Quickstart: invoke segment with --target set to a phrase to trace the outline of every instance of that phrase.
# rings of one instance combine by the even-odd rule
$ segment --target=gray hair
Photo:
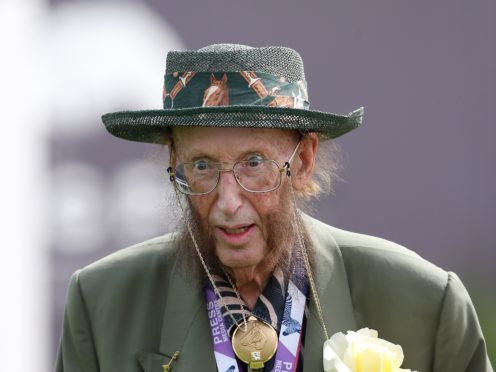
[[[334,140],[328,140],[323,142],[319,142],[319,146],[315,165],[312,178],[305,187],[300,191],[296,195],[305,201],[334,193],[334,186],[336,181],[341,180],[339,174],[342,168],[341,163],[341,155],[340,148]]]

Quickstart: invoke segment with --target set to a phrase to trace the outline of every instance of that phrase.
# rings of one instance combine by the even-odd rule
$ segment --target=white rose
[[[400,368],[404,358],[403,351],[400,345],[396,345],[384,340],[378,338],[378,332],[375,330],[364,328],[356,332],[348,331],[346,335],[340,332],[334,335],[324,343],[323,356],[324,372],[390,372],[411,371]]]

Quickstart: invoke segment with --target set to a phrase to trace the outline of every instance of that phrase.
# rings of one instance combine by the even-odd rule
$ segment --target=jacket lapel
[[[343,260],[339,247],[333,237],[329,234],[328,227],[309,217],[304,215],[305,224],[311,238],[315,255],[315,263],[314,276],[323,314],[324,320],[329,336],[337,332],[343,332],[349,330],[356,330],[356,322],[347,278]],[[323,371],[322,353],[325,336],[321,326],[317,308],[311,296],[305,336],[304,363],[304,372]]]
[[[203,290],[200,284],[191,278],[187,278],[185,271],[180,268],[177,261],[171,273],[168,298],[164,313],[160,348],[160,352],[167,355],[172,355],[176,350],[180,352],[179,358],[172,363],[171,372],[192,371],[201,366],[206,370],[215,370],[215,363]]]
[[[185,273],[180,267],[177,259],[170,274],[170,282],[166,289],[167,297],[163,317],[161,339],[158,353],[141,353],[138,358],[145,372],[160,372],[164,370],[162,366],[168,363],[175,352],[179,352],[179,357],[170,363],[170,372],[184,372],[197,370],[200,365],[204,371],[215,371],[216,367],[214,357],[203,291],[199,283],[194,283],[192,278],[187,278]]]

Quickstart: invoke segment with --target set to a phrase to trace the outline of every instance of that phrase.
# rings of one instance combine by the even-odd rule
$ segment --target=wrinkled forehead
[[[233,153],[247,151],[258,151],[265,150],[273,153],[281,151],[286,153],[285,149],[291,147],[296,144],[300,136],[299,132],[295,130],[290,130],[267,128],[230,128],[208,127],[174,127],[171,134],[172,146],[173,151],[178,153],[185,154],[204,152]]]

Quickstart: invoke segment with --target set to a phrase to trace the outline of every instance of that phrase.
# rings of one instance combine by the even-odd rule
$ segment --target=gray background
[[[212,43],[229,42],[258,46],[285,45],[298,50],[304,59],[312,109],[344,114],[362,105],[366,107],[364,126],[339,140],[344,156],[343,181],[337,185],[335,196],[322,199],[316,206],[320,218],[341,228],[384,237],[404,245],[445,269],[457,271],[473,296],[494,361],[496,348],[495,254],[493,244],[496,177],[494,168],[496,131],[493,111],[496,103],[496,2],[489,0],[462,1],[458,0],[423,1],[389,0],[365,1],[306,1],[278,0],[245,2],[222,0],[198,1],[184,0],[172,2],[146,0],[146,4],[174,29],[187,48],[195,49]],[[95,116],[93,135],[69,140],[60,140],[55,132],[50,139],[53,169],[71,157],[92,164],[102,172],[104,182],[112,182],[115,168],[135,159],[144,159],[149,146],[117,140],[106,134]],[[54,304],[53,309],[53,345],[59,337],[65,289],[70,275],[75,269],[119,248],[166,231],[167,212],[157,213],[164,219],[152,222],[138,218],[132,224],[149,226],[131,237],[115,227],[100,244],[102,249],[67,253],[55,247],[52,251]],[[160,105],[162,70],[157,70],[157,109]],[[147,206],[156,203],[149,192],[139,196]],[[51,3],[53,9],[68,1],[58,0]],[[108,213],[119,206],[108,203],[105,207]],[[123,103],[119,109],[133,109],[132,104]],[[157,182],[167,188],[165,178]],[[59,232],[54,224],[54,237]]]

